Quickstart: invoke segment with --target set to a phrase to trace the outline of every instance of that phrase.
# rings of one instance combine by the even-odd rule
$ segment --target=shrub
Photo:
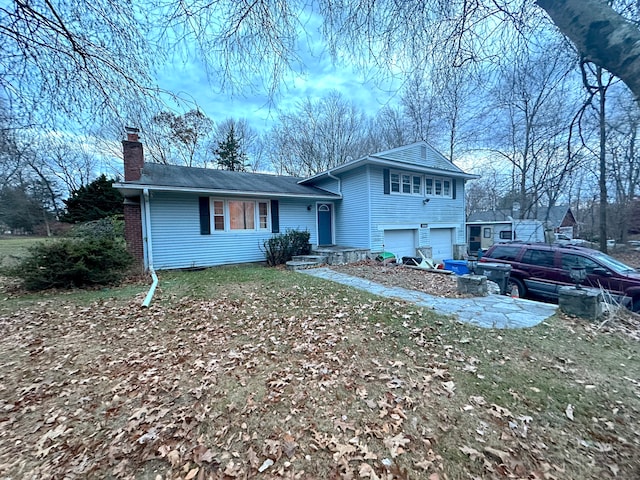
[[[94,238],[66,239],[37,244],[29,249],[29,254],[25,257],[14,267],[7,269],[6,273],[11,276],[19,278],[26,289],[31,290],[43,290],[51,288],[71,288],[115,284],[123,278],[132,261],[131,257],[122,241],[104,237]]]
[[[310,253],[311,247],[309,242],[311,234],[307,231],[289,230],[286,233],[273,236],[263,243],[263,247],[268,265],[273,266],[283,264],[292,259],[293,255],[306,255]]]
[[[71,237],[84,238],[106,238],[115,240],[124,238],[124,221],[121,216],[113,216],[82,223],[73,226],[67,235]]]

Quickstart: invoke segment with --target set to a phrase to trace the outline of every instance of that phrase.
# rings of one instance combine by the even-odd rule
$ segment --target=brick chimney
[[[125,199],[124,203],[125,237],[128,249],[137,261],[140,268],[144,270],[144,251],[142,222],[140,196]],[[126,128],[127,140],[123,140],[124,176],[125,181],[132,181],[139,180],[144,163],[143,148],[138,136],[139,129],[128,127]]]
[[[122,142],[123,146],[124,170],[124,181],[132,181],[139,180],[141,176],[141,172],[144,165],[144,157],[142,143],[140,142],[138,137],[139,129],[130,127],[126,127],[127,139]]]

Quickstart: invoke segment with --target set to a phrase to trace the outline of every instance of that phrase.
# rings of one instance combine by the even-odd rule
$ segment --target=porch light
[[[576,289],[582,289],[581,284],[586,278],[586,270],[584,266],[580,266],[576,267],[572,267],[570,272],[570,276],[572,280],[576,283]]]
[[[469,257],[467,261],[467,265],[470,272],[475,276],[475,272],[478,265],[478,259],[475,257]]]
[[[425,205],[430,202],[430,198],[425,198],[422,203],[424,204],[422,205]]]

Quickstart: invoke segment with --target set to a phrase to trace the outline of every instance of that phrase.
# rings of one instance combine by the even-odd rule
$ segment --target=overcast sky
[[[334,65],[329,55],[323,51],[323,46],[320,40],[316,39],[316,45],[301,46],[299,53],[305,71],[291,74],[285,82],[285,88],[270,102],[267,92],[246,92],[242,94],[232,94],[221,89],[215,78],[208,78],[206,70],[195,54],[191,54],[188,60],[175,60],[158,69],[158,82],[161,87],[197,104],[216,123],[230,117],[237,119],[246,118],[255,129],[262,132],[271,127],[277,115],[277,110],[289,111],[296,107],[296,103],[308,97],[315,100],[325,97],[331,90],[337,90],[347,99],[353,101],[368,115],[373,116],[383,106],[396,103],[402,79],[381,78],[373,67],[369,72],[357,72],[348,65]],[[178,113],[183,113],[177,108]]]

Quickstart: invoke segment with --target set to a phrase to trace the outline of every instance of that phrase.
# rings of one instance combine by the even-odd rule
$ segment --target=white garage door
[[[413,257],[416,256],[416,230],[412,229],[405,229],[401,230],[384,230],[384,250],[395,254],[398,259],[400,259],[404,256],[409,256]]]
[[[452,237],[453,229],[430,229],[430,241],[432,249],[432,255],[434,260],[439,261],[446,259],[453,259],[453,245]]]

